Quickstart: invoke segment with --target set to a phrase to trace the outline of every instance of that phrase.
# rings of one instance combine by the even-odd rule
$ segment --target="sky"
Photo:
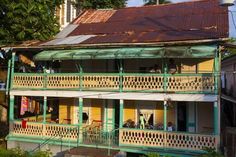
[[[230,25],[229,30],[230,30],[229,33],[230,37],[232,37],[236,38],[236,0],[235,1],[235,5],[231,7],[229,7],[229,27]],[[135,6],[141,6],[143,5],[143,1],[145,0],[128,0],[127,5],[128,6],[130,7]],[[171,0],[173,4],[174,3],[175,3],[187,1],[192,1],[190,0]],[[235,26],[233,23],[233,18],[235,22]]]

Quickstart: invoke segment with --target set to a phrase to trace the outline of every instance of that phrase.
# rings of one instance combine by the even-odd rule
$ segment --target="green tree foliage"
[[[145,5],[153,5],[157,4],[157,0],[144,0]],[[167,4],[172,2],[168,0],[167,0],[158,0],[159,2],[159,4]]]
[[[125,7],[126,3],[127,0],[76,0],[76,5],[75,3],[76,7],[80,10],[89,9],[100,9],[115,8],[113,9],[121,8]]]
[[[7,150],[2,148],[0,148],[0,156],[3,157],[51,157],[52,155],[53,154],[49,151],[42,151],[30,152],[32,153],[23,150],[19,148],[16,148]]]
[[[64,1],[60,0],[4,0],[0,0],[0,43],[12,43],[21,41],[32,40],[45,40],[49,39],[55,35],[59,30],[59,25],[55,16],[55,8],[60,5]]]

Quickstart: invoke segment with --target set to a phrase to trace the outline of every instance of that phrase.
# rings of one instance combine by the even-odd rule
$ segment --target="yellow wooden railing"
[[[218,136],[212,135],[208,135],[188,133],[172,132],[168,132],[153,130],[136,129],[121,128],[119,131],[119,146],[140,147],[148,147],[169,148],[183,150],[187,150],[200,151],[206,148],[211,148],[217,150],[218,142]],[[74,141],[78,140],[79,136],[81,136],[79,128],[80,127],[73,125],[46,124],[38,123],[34,123],[28,122],[25,128],[22,127],[21,121],[14,121],[13,125],[13,129],[10,133],[14,136],[38,138],[48,138],[57,137],[63,140],[67,140]],[[86,133],[91,134],[86,131],[83,133]],[[94,136],[90,136],[90,139]],[[83,128],[81,131],[84,131]]]
[[[74,125],[70,125],[52,124],[45,124],[41,123],[27,122],[25,128],[23,128],[22,123],[21,121],[14,121],[13,124],[13,130],[11,131],[12,135],[18,136],[31,137],[44,137],[48,138],[57,137],[64,140],[77,140],[79,135],[79,127]]]
[[[107,73],[83,73],[83,75],[77,74],[30,74],[32,73],[25,74],[19,73],[15,73],[12,83],[12,88],[15,89],[57,89],[80,90],[99,90],[103,91],[106,90],[113,91],[152,92],[176,92],[199,93],[213,93],[215,90],[215,80],[213,74],[162,74],[132,74],[126,73],[121,75],[112,73],[111,74]]]
[[[207,148],[211,148],[216,150],[217,148],[218,141],[217,136],[211,135],[193,134],[189,133],[169,132],[160,131],[152,130],[132,129],[127,129],[123,128],[125,129],[120,129],[119,134],[119,144],[124,146],[155,147],[169,148],[180,149],[197,150],[202,150],[207,147]]]

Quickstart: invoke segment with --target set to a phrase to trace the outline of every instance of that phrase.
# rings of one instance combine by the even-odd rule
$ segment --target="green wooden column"
[[[220,67],[219,62],[219,55],[218,51],[215,52],[214,65],[214,85],[215,89],[214,92],[215,94],[219,94],[219,88],[218,90],[219,86],[219,76],[220,78],[219,71]]]
[[[79,65],[80,72],[79,75],[80,76],[79,79],[80,77],[79,82],[80,80],[79,85],[79,90],[82,91],[83,85],[83,69],[81,65]]]
[[[11,90],[13,87],[14,73],[15,57],[15,52],[12,53],[12,56],[11,63],[12,61],[11,65],[12,63],[11,70]]]
[[[217,49],[215,52],[214,65],[214,88],[215,86],[214,93],[215,95],[219,95],[220,93],[219,94],[220,89],[219,91],[220,85],[220,63],[219,65],[220,61],[220,53]],[[220,103],[219,105],[220,102],[217,100],[218,101],[214,102],[214,133],[215,135],[219,135],[220,133],[219,124],[220,126],[220,119],[219,115],[220,111],[219,113],[220,107],[219,108]]]
[[[167,74],[167,65],[168,64],[164,63],[164,85],[163,83],[164,87],[163,88],[164,92],[167,92],[167,84],[168,86],[167,81],[168,81]]]
[[[163,123],[164,131],[167,131],[167,101],[164,101],[164,122]]]
[[[12,122],[14,121],[14,95],[11,95],[10,97],[9,110],[9,121]]]
[[[79,114],[78,112],[79,118],[79,125],[82,126],[83,120],[83,98],[79,98]]]
[[[120,62],[119,66],[120,64],[119,69],[119,92],[122,92],[123,90],[123,67],[122,60],[120,60]]]
[[[48,97],[44,96],[43,103],[43,121],[44,125],[46,122],[46,118],[47,104],[47,98]]]
[[[217,101],[215,102],[214,103],[214,133],[215,135],[219,135],[219,105]]]
[[[123,119],[124,105],[124,100],[120,100],[120,107],[119,118],[120,116],[119,121],[119,128],[123,128]]]
[[[8,68],[7,77],[6,90],[6,95],[10,94],[9,93],[10,82],[10,78],[11,74],[10,76],[11,70],[11,60],[12,59],[8,60]]]
[[[79,134],[78,139],[79,137],[79,143],[82,143],[83,139],[82,134],[83,136],[83,131],[82,133],[83,129],[82,131],[83,117],[83,98],[80,97],[79,100],[79,113],[78,114],[79,118],[78,116],[79,120]]]

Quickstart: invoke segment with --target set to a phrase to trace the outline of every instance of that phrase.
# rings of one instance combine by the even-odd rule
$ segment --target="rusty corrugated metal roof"
[[[226,38],[228,38],[228,11],[226,7],[219,6],[218,0],[203,0],[201,1],[188,2],[163,5],[157,5],[141,7],[126,8],[117,10],[90,10],[85,12],[71,23],[79,25],[67,36],[90,35],[96,35],[80,43],[81,44],[91,44],[124,43],[149,43],[182,41]]]
[[[98,23],[102,23],[107,22],[112,15],[117,11],[115,10],[105,9],[101,9],[99,10],[88,10],[83,13],[82,16],[80,16],[71,23],[76,24],[81,24]]]

